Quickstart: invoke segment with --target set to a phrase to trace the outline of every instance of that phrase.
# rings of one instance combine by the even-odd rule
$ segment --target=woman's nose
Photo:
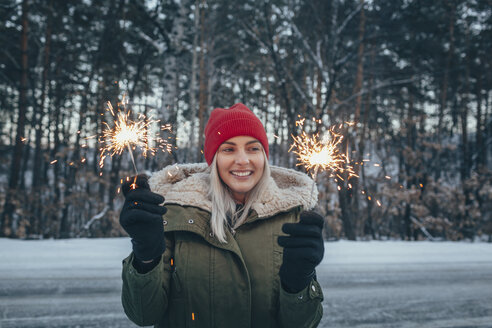
[[[249,158],[245,152],[243,151],[239,151],[235,159],[236,164],[243,164],[241,165],[248,164],[249,162]]]

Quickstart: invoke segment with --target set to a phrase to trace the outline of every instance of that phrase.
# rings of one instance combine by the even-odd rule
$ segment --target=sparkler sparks
[[[132,151],[138,148],[143,156],[155,155],[159,149],[165,152],[171,152],[172,146],[167,140],[160,137],[160,131],[166,130],[170,131],[172,127],[168,124],[160,126],[159,130],[155,132],[154,125],[160,122],[144,115],[141,113],[135,121],[130,118],[132,112],[124,110],[115,112],[109,100],[106,104],[106,110],[110,112],[115,119],[112,129],[107,123],[104,123],[104,128],[99,141],[101,145],[100,150],[100,157],[99,166],[103,168],[106,157],[112,157],[115,155],[120,155],[127,149],[130,154],[136,174],[138,173]],[[125,104],[125,98],[122,103]]]
[[[311,194],[312,196],[316,183],[317,175],[319,171],[327,171],[330,178],[334,178],[335,182],[358,178],[357,170],[354,169],[354,165],[366,166],[372,160],[368,159],[363,159],[359,162],[352,162],[349,156],[348,148],[344,151],[342,145],[344,137],[340,130],[345,126],[354,126],[355,122],[343,122],[343,123],[331,126],[324,135],[320,136],[320,133],[310,135],[303,131],[301,135],[297,136],[292,135],[293,141],[289,151],[297,155],[297,166],[304,166],[313,179]],[[374,201],[380,208],[382,205],[381,201],[372,197],[371,195],[366,195],[365,191],[361,189],[361,194],[366,196],[368,201]],[[299,120],[296,121],[296,127],[305,125],[306,119],[299,116]],[[351,183],[347,182],[347,186],[350,190],[354,188]],[[312,119],[317,124],[322,124],[321,120]],[[374,167],[381,167],[380,163],[373,163]],[[391,180],[391,176],[385,175],[385,179]],[[342,186],[338,183],[337,190],[341,190]]]
[[[343,135],[336,131],[336,127],[331,127],[328,132],[324,137],[320,138],[319,133],[311,136],[304,132],[299,136],[292,136],[294,141],[289,150],[298,156],[298,161],[297,166],[303,165],[312,175],[315,180],[319,170],[330,171],[330,176],[339,178],[340,180],[344,180],[342,175],[346,173],[348,178],[358,177],[354,170],[349,158],[348,153],[344,153],[341,149],[341,144],[343,140]]]
[[[344,153],[340,147],[344,137],[337,129],[342,129],[343,123],[329,128],[326,134],[322,137],[317,133],[311,136],[307,134],[303,131],[300,136],[292,136],[293,142],[289,150],[298,156],[298,161],[297,166],[303,165],[307,171],[311,173],[313,180],[311,192],[312,197],[316,183],[317,174],[319,170],[330,171],[330,177],[335,177],[340,180],[344,180],[343,174],[349,179],[353,177],[358,177],[350,161],[348,150]],[[302,126],[305,121],[304,117],[296,122],[296,126]],[[317,120],[313,118],[313,121],[320,125],[321,120]],[[341,190],[341,186],[337,186],[337,190]]]

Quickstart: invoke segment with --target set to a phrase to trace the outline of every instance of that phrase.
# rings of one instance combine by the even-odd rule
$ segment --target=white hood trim
[[[205,210],[211,212],[212,205],[207,195],[209,186],[209,166],[205,163],[197,164],[176,164],[168,166],[152,175],[149,182],[152,191],[157,193],[165,197],[165,204],[176,204],[184,206],[194,206]],[[290,169],[283,168],[275,166],[270,166],[271,170],[271,182],[263,194],[259,198],[258,202],[254,203],[252,207],[256,212],[260,218],[269,217],[278,213],[283,212],[298,206],[303,206],[306,210],[311,209],[316,205],[318,195],[317,188],[313,188],[313,181],[309,176],[304,173]]]

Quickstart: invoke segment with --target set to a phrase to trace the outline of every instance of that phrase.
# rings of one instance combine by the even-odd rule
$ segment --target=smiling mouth
[[[253,174],[253,171],[231,171],[231,174],[235,176],[242,177],[244,177],[249,176]]]

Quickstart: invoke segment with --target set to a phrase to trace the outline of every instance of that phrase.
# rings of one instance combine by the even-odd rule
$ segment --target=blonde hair
[[[210,222],[213,235],[221,242],[227,244],[225,228],[230,225],[226,217],[230,217],[232,225],[229,227],[233,230],[243,224],[247,217],[252,206],[267,187],[270,174],[270,169],[265,152],[262,150],[265,160],[263,174],[258,182],[248,194],[243,207],[238,211],[236,211],[236,203],[232,196],[229,187],[221,180],[218,170],[216,161],[217,155],[216,153],[210,166],[210,186],[208,195],[212,203],[211,222]]]

